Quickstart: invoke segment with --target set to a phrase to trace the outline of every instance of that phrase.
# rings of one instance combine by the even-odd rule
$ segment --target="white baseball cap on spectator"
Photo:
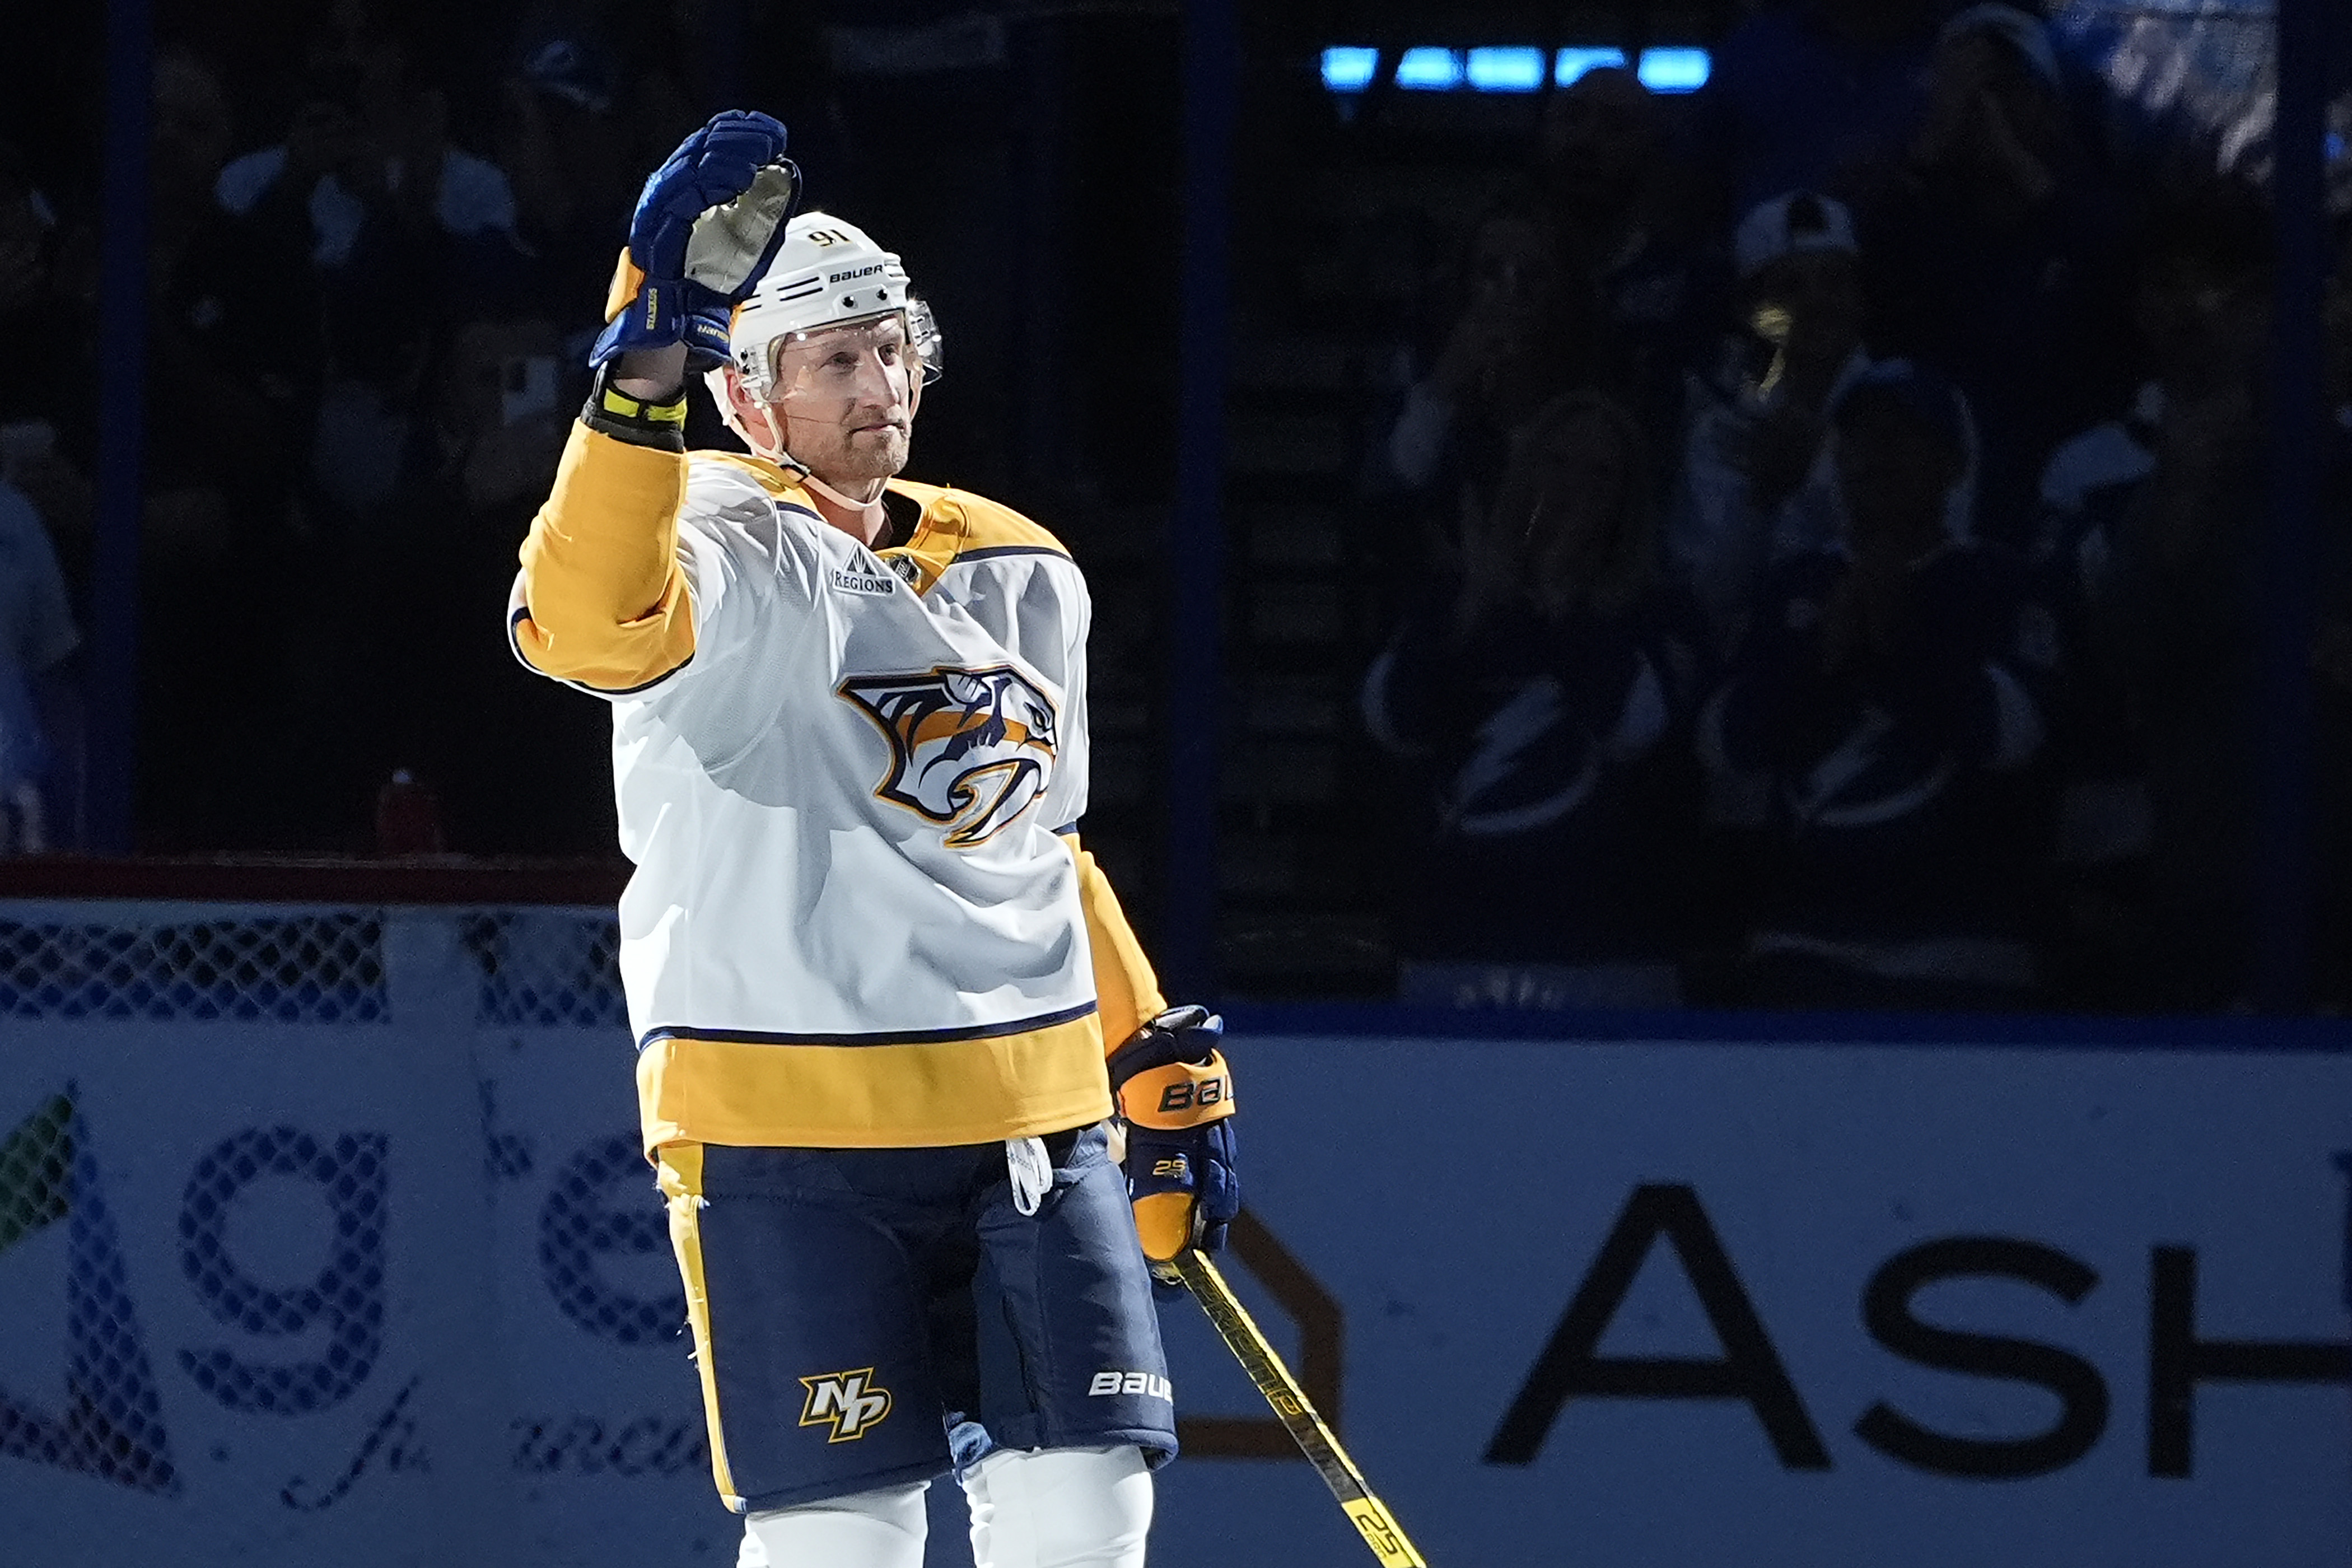
[[[1741,222],[1734,237],[1733,257],[1738,276],[1744,281],[1785,257],[1806,252],[1827,251],[1858,254],[1852,214],[1843,203],[1811,191],[1790,192],[1759,204]]]
[[[1971,5],[1954,15],[1938,32],[1939,43],[1977,32],[1991,33],[2012,46],[2032,68],[2053,89],[2063,87],[2060,63],[2044,20],[2033,13],[2000,0]]]

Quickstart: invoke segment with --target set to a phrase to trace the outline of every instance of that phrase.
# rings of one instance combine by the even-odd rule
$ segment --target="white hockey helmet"
[[[928,304],[910,290],[908,277],[897,253],[884,250],[860,228],[827,213],[807,212],[790,220],[784,239],[750,295],[735,308],[730,332],[730,354],[738,374],[753,395],[764,402],[775,392],[776,347],[782,340],[893,314],[899,315],[923,384],[940,374],[940,334]]]

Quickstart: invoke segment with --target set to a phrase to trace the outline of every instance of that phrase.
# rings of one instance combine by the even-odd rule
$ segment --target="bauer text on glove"
[[[1127,1127],[1126,1171],[1139,1233],[1147,1259],[1169,1263],[1192,1245],[1218,1251],[1240,1204],[1231,1116],[1234,1108],[1230,1070],[1219,1048],[1223,1022],[1202,1007],[1174,1008],[1151,1020],[1109,1058],[1109,1072]]]

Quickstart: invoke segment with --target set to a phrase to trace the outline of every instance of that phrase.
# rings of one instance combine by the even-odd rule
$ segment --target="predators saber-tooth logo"
[[[891,763],[875,795],[950,828],[944,842],[959,849],[984,843],[1008,826],[1046,791],[1058,745],[1058,718],[1051,699],[1032,680],[1007,665],[978,669],[936,667],[927,673],[851,678],[836,689],[877,724],[892,747]]]
[[[830,1424],[833,1428],[828,1444],[858,1440],[887,1416],[892,1407],[891,1393],[873,1382],[874,1367],[798,1379],[807,1391],[798,1426],[804,1426]]]

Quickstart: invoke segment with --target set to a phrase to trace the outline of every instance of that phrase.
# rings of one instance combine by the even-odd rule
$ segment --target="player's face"
[[[901,470],[908,460],[919,369],[908,348],[903,322],[895,315],[786,339],[776,347],[775,388],[769,403],[782,421],[786,448],[826,483],[854,483],[890,478]]]

